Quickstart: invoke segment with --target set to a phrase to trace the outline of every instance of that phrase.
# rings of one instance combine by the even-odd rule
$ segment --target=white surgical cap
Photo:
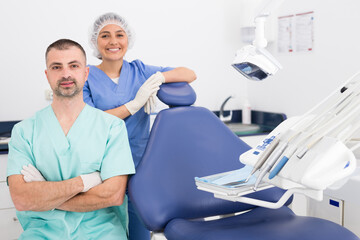
[[[131,28],[126,20],[122,17],[114,13],[107,13],[98,17],[94,23],[90,30],[90,45],[93,49],[94,51],[93,55],[100,59],[101,59],[101,56],[98,50],[97,43],[97,39],[98,35],[102,28],[104,28],[106,25],[113,24],[120,26],[125,32],[128,38],[128,49],[129,49],[133,46],[135,38],[134,33],[134,32]]]

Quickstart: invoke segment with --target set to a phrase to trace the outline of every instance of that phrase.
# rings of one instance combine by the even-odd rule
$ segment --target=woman
[[[147,65],[138,60],[127,62],[124,58],[127,51],[134,44],[134,34],[125,19],[118,15],[113,13],[106,13],[98,18],[94,23],[92,28],[90,41],[94,50],[94,55],[103,61],[98,66],[90,66],[90,71],[88,79],[84,87],[84,101],[90,105],[100,109],[125,120],[127,128],[130,145],[135,166],[139,164],[145,149],[149,135],[149,127],[150,123],[149,116],[150,112],[154,106],[154,101],[157,91],[162,83],[169,82],[193,82],[196,78],[195,72],[185,67],[172,68]],[[129,240],[143,240],[150,239],[150,234],[137,217],[129,201]]]

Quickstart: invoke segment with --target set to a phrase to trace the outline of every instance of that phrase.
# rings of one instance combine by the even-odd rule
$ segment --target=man
[[[46,52],[46,68],[45,73],[54,94],[52,104],[44,109],[36,113],[34,117],[21,122],[13,128],[11,140],[9,144],[8,174],[8,183],[12,199],[17,210],[17,214],[24,231],[19,239],[127,239],[127,202],[124,198],[127,180],[127,175],[135,172],[124,122],[118,118],[86,105],[83,101],[82,90],[90,69],[86,65],[86,56],[82,47],[77,43],[71,40],[61,39],[50,45]]]

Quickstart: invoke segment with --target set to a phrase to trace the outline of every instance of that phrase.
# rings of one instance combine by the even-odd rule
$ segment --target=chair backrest
[[[182,106],[163,110],[157,115],[151,131],[149,141],[141,162],[138,166],[136,174],[131,177],[129,184],[129,193],[131,200],[148,230],[161,231],[171,219],[178,218],[193,219],[237,212],[249,209],[254,206],[217,199],[212,194],[198,190],[195,184],[194,177],[200,177],[238,169],[244,166],[239,161],[240,154],[251,148],[233,133],[209,110],[201,107]],[[275,188],[255,193],[256,197],[270,201],[277,201],[284,191]]]

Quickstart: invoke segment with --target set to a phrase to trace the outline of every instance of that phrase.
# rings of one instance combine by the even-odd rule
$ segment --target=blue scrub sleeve
[[[133,61],[135,62],[138,67],[144,73],[145,79],[146,80],[152,75],[159,71],[160,72],[165,72],[175,69],[172,67],[165,67],[149,65],[145,65],[142,61],[138,60]]]
[[[86,81],[83,88],[83,99],[85,103],[93,107],[95,107],[91,93],[91,90],[90,90],[88,82]]]
[[[11,139],[9,143],[9,150],[7,168],[7,176],[18,174],[21,174],[22,167],[25,165],[31,164],[35,166],[34,159],[32,152],[31,145],[32,134],[33,126],[27,126],[29,121],[24,121],[14,126],[13,131],[12,129]]]
[[[101,177],[103,181],[111,177],[122,175],[127,175],[135,173],[135,169],[134,164],[132,157],[128,139],[127,132],[124,121],[118,119],[117,123],[111,127],[107,143],[106,148],[101,167]]]

